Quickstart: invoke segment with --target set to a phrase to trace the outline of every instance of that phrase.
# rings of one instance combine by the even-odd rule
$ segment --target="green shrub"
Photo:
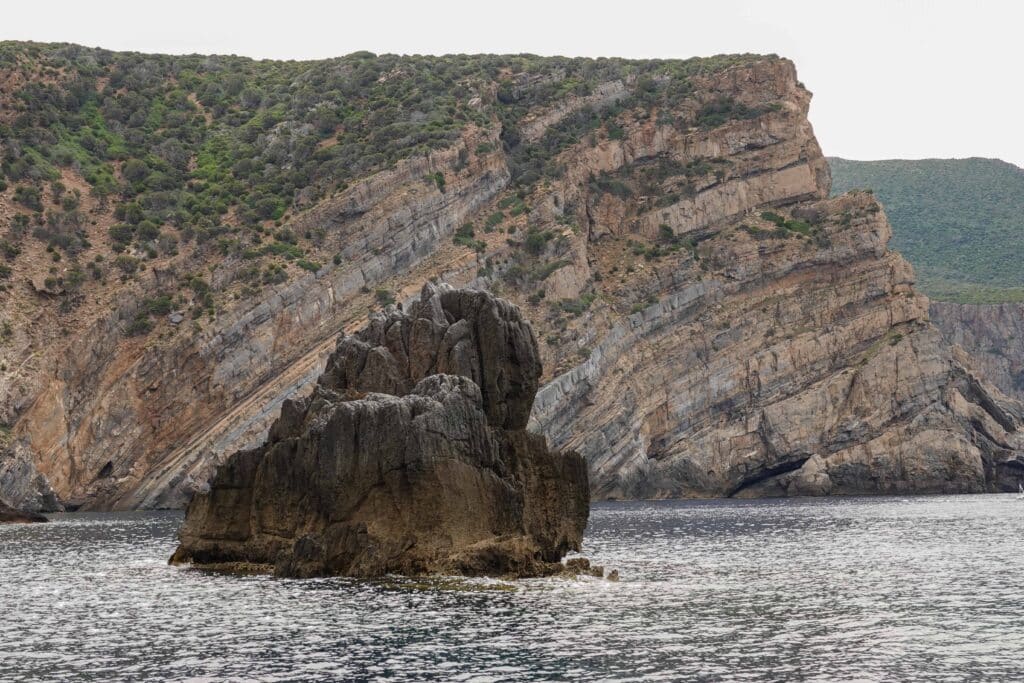
[[[528,232],[524,242],[524,246],[527,252],[535,256],[540,255],[544,250],[550,238],[550,233],[532,230]]]
[[[126,333],[130,336],[142,336],[147,334],[152,330],[153,324],[145,312],[139,312],[126,327]]]
[[[580,315],[587,310],[596,298],[596,293],[583,294],[579,299],[564,299],[559,302],[560,309],[575,316]]]
[[[125,254],[119,254],[114,260],[114,265],[126,275],[130,275],[136,272],[139,268],[139,261],[138,259]]]
[[[41,195],[39,189],[35,187],[22,185],[16,187],[14,193],[14,200],[18,203],[34,211],[39,212],[43,212],[43,206],[41,200]]]
[[[281,264],[269,264],[265,269],[262,275],[262,280],[263,284],[279,284],[285,282],[288,278],[287,272]]]
[[[12,260],[21,254],[21,248],[5,239],[0,241],[0,251],[8,260]]]
[[[488,229],[492,229],[498,225],[504,220],[505,216],[502,211],[496,211],[491,214],[488,217],[485,224]]]
[[[173,303],[171,299],[168,295],[159,295],[153,298],[147,298],[143,300],[143,309],[149,314],[159,316],[169,314],[173,309]]]

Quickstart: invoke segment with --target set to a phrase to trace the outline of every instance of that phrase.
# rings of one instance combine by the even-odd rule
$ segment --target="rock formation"
[[[14,509],[0,502],[0,524],[21,523],[35,523],[46,522],[49,520],[44,516],[34,512]]]
[[[930,317],[948,342],[962,347],[972,359],[973,364],[980,374],[1006,394],[1020,401],[1024,401],[1024,304],[1015,303],[993,304],[963,304],[932,301],[930,307]]]
[[[885,248],[891,231],[883,211],[870,194],[854,193],[840,198],[795,204],[769,222],[756,215],[723,224],[701,242],[700,256],[712,275],[681,281],[673,293],[611,329],[584,364],[555,379],[540,392],[533,417],[555,444],[579,449],[591,463],[593,495],[603,498],[810,495],[928,492],[975,492],[1012,489],[1024,462],[1021,456],[1021,406],[978,377],[965,354],[956,353],[929,322],[927,299],[914,291],[910,264]],[[804,237],[774,226],[778,222],[809,234]]]
[[[887,247],[890,231],[884,212],[869,194],[851,194],[828,201],[830,174],[807,117],[810,96],[788,60],[748,55],[682,62],[636,62],[617,76],[601,69],[608,62],[506,59],[494,79],[452,89],[451,97],[474,113],[444,147],[418,151],[323,194],[298,205],[279,221],[313,260],[304,269],[270,251],[262,257],[291,268],[290,281],[252,282],[250,254],[264,252],[274,229],[269,220],[256,243],[236,244],[248,230],[230,224],[221,250],[182,242],[179,257],[155,259],[123,285],[113,278],[89,293],[102,305],[60,312],[62,296],[18,290],[0,302],[14,323],[12,338],[0,351],[9,371],[0,376],[0,420],[11,429],[0,434],[0,496],[20,507],[103,509],[182,507],[228,453],[260,445],[285,400],[310,391],[327,363],[337,329],[354,331],[379,300],[410,301],[427,278],[491,291],[516,303],[535,327],[545,370],[530,423],[554,445],[579,450],[590,464],[592,493],[599,498],[998,490],[1019,462],[1019,409],[974,375],[929,322],[927,301],[915,292],[912,268]],[[147,339],[125,334],[144,297],[170,290],[194,272],[206,273],[214,310],[201,308],[189,288],[179,306],[190,322],[175,325],[160,319]],[[41,243],[13,263],[13,274],[33,263],[52,264]],[[99,224],[113,220],[83,186],[82,201]],[[0,195],[0,214],[13,207],[13,186]],[[400,68],[365,83],[399,83]],[[93,249],[109,238],[85,224]],[[412,379],[375,389],[414,391]],[[62,169],[66,186],[82,182],[73,169]],[[317,153],[329,154],[332,133]],[[604,82],[579,84],[597,73]]]
[[[488,293],[427,285],[407,314],[395,308],[373,315],[366,329],[340,339],[310,396],[285,402],[265,445],[233,454],[214,475],[209,492],[198,495],[189,506],[173,562],[233,568],[258,567],[286,576],[448,573],[527,576],[559,571],[564,553],[579,548],[589,508],[586,465],[577,454],[548,451],[544,437],[525,430],[542,368],[533,331],[514,306]]]

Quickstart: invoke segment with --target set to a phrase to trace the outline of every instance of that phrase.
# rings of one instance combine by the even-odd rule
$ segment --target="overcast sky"
[[[545,55],[648,57],[685,57],[733,52],[777,53],[795,60],[801,80],[815,93],[810,117],[826,154],[861,159],[986,156],[1001,158],[1024,166],[1024,140],[1020,123],[1024,97],[1020,76],[1024,63],[1018,43],[1024,16],[1024,3],[1007,0],[867,0],[839,3],[822,0],[701,0],[697,2],[636,0],[568,2],[525,0],[486,1],[422,0],[418,2],[295,0],[232,2],[184,0],[154,2],[111,0],[29,0],[4,3],[0,39],[63,41],[114,49],[176,53],[230,53],[262,58],[303,59],[337,56],[358,50],[417,54],[530,52]]]

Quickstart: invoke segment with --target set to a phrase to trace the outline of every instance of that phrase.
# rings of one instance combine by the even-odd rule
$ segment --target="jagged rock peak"
[[[488,293],[427,284],[407,314],[395,306],[372,316],[366,328],[354,335],[341,338],[311,396],[285,402],[264,446],[236,453],[217,471],[209,492],[198,495],[188,508],[180,545],[171,561],[233,569],[258,568],[286,576],[448,573],[527,576],[560,571],[563,554],[579,547],[589,511],[586,465],[577,453],[549,452],[544,437],[524,430],[542,369],[533,332],[516,307]]]
[[[455,289],[445,284],[436,285],[428,282],[424,286],[419,300],[411,303],[408,314],[393,306],[372,315],[368,326],[354,335],[341,338],[318,384],[339,391],[379,392],[400,396],[408,394],[420,379],[435,374],[451,374],[469,377],[481,388],[484,409],[492,426],[507,429],[522,429],[526,426],[541,374],[540,354],[534,334],[517,307],[486,292],[469,289]]]

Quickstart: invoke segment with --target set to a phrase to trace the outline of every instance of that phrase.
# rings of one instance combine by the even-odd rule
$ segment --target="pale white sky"
[[[1024,92],[1020,86],[1024,60],[1019,46],[1024,4],[1011,0],[863,0],[839,3],[826,0],[570,1],[506,0],[499,2],[445,0],[329,2],[294,0],[231,2],[186,0],[151,2],[144,0],[28,0],[3,3],[0,39],[64,41],[113,49],[176,53],[231,53],[263,58],[302,59],[337,56],[358,50],[419,54],[528,52],[545,55],[648,57],[684,57],[730,52],[776,53],[795,60],[802,81],[815,93],[810,117],[826,154],[859,159],[987,156],[1024,165],[1024,137],[1020,131]]]

